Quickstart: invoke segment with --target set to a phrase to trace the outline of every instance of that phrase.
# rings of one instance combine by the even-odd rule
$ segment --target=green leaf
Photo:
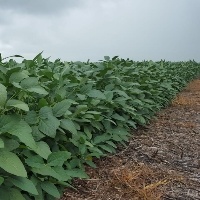
[[[5,187],[1,187],[3,188],[0,188],[0,199],[5,200],[26,200],[20,192],[20,191],[14,188]]]
[[[89,177],[83,170],[79,169],[73,169],[69,170],[66,170],[67,175],[69,175],[71,177],[85,178],[89,178]]]
[[[103,135],[99,135],[94,138],[94,143],[96,144],[100,144],[98,143],[104,142],[110,139],[112,137],[110,135],[106,134],[101,134]]]
[[[31,125],[36,124],[39,122],[37,113],[34,111],[31,111],[27,112],[27,113],[25,117],[25,121],[29,124]]]
[[[45,135],[39,131],[38,126],[33,126],[31,127],[32,129],[32,134],[36,142],[37,141],[38,141],[47,136]]]
[[[32,131],[31,127],[24,121],[22,119],[21,121],[11,127],[6,131],[9,133],[18,137],[20,140],[22,142],[29,147],[34,150],[35,149],[37,148],[36,144],[33,137],[31,133]]]
[[[52,153],[50,149],[50,148],[47,143],[43,141],[40,141],[36,143],[37,145],[37,147],[34,151],[43,158],[46,159],[47,159],[50,154]]]
[[[55,168],[54,166],[54,171],[58,174],[59,174],[61,178],[62,176],[62,181],[67,181],[71,180],[71,178],[67,173],[65,169],[63,169],[63,167],[56,166]]]
[[[7,131],[11,129],[11,127],[12,127],[16,124],[20,122],[20,117],[17,115],[0,115],[0,131],[3,133],[9,132]]]
[[[73,117],[74,117],[81,113],[82,112],[84,112],[88,110],[88,106],[86,105],[78,105],[76,108],[76,110],[74,114],[73,112]]]
[[[22,177],[16,177],[12,178],[9,178],[9,181],[13,183],[14,185],[24,191],[26,191],[34,195],[38,195],[38,192],[35,186],[32,181],[26,178]]]
[[[0,167],[6,171],[14,175],[23,177],[27,177],[27,173],[25,169],[23,164],[16,154],[14,154],[14,153],[2,150],[0,150]]]
[[[20,72],[16,72],[12,73],[9,79],[10,84],[11,83],[16,82],[14,83],[19,83],[21,81],[26,78],[28,78],[28,72],[24,70]]]
[[[105,91],[106,100],[108,101],[112,101],[113,97],[113,91]]]
[[[73,123],[74,122],[69,119],[62,119],[60,123],[61,128],[62,128],[69,131],[73,134],[77,134],[77,130],[75,124]]]
[[[104,56],[104,59],[107,61],[111,60],[110,59],[110,57],[108,56]]]
[[[3,138],[4,142],[4,148],[8,151],[12,151],[18,148],[20,145],[17,141],[13,139]]]
[[[54,116],[59,117],[60,117],[65,114],[65,113],[69,108],[71,105],[71,101],[69,101],[66,99],[62,101],[55,104],[53,108],[53,112]]]
[[[3,66],[0,65],[0,71],[4,74],[6,75],[8,70]]]
[[[0,148],[4,148],[4,140],[3,142],[2,138],[0,138]]]
[[[62,180],[62,178],[58,173],[57,174],[55,170],[54,172],[54,169],[49,166],[45,164],[39,168],[32,168],[32,171],[35,173],[40,174],[44,176],[50,176],[60,181]]]
[[[51,166],[62,166],[67,159],[71,158],[71,153],[67,151],[57,151],[59,152],[54,152],[50,154],[47,160],[48,165]]]
[[[98,145],[99,147],[110,153],[113,153],[112,147],[111,149],[108,145]]]
[[[0,109],[2,106],[3,108],[5,104],[7,99],[7,91],[5,86],[0,83]]]
[[[85,100],[86,98],[86,96],[82,94],[76,94],[79,99],[81,100]]]
[[[53,116],[52,108],[50,107],[45,106],[43,107],[39,110],[39,115],[41,119],[48,119],[49,116]]]
[[[48,93],[44,88],[38,85],[39,86],[33,86],[27,89],[29,92],[33,92],[43,95],[47,95]]]
[[[86,94],[90,97],[100,99],[106,99],[105,94],[104,96],[104,92],[103,94],[100,90],[92,89],[94,90],[91,90]]]
[[[25,160],[26,164],[27,164],[31,167],[36,168],[42,168],[44,165],[44,160],[39,156],[38,155],[30,157]]]
[[[126,121],[125,118],[116,113],[113,115],[112,114],[112,118],[120,121]]]
[[[20,86],[30,92],[34,92],[40,94],[47,95],[48,93],[44,88],[39,85],[38,78],[36,77],[29,77],[21,81],[20,85],[22,85]]]
[[[39,195],[34,195],[34,200],[46,200],[44,197],[45,194],[44,193],[41,188],[40,184],[37,184],[36,186],[37,192],[38,190]],[[33,200],[32,198],[31,200]]]
[[[4,178],[0,176],[0,187],[4,181]]]
[[[53,183],[45,181],[46,182],[42,182],[41,184],[41,188],[46,192],[56,198],[60,198],[61,195],[60,194],[57,188]]]
[[[134,118],[138,121],[138,123],[142,125],[146,124],[146,121],[144,117],[140,115],[138,115]]]
[[[87,126],[84,126],[84,132],[87,136],[90,140],[92,138],[92,134],[90,130]]]
[[[27,78],[23,80],[22,79],[20,86],[21,84],[21,87],[26,89],[30,88],[34,86],[36,86],[40,83],[38,83],[38,78],[36,77],[29,77]]]
[[[48,106],[48,103],[46,99],[43,98],[39,100],[38,107],[41,108],[45,106]]]
[[[117,146],[111,141],[107,141],[105,142],[114,148],[117,148]]]
[[[42,55],[43,51],[41,52],[35,56],[33,60],[32,59],[33,62],[37,61],[39,63],[43,62],[42,61]]]
[[[25,111],[29,111],[29,108],[27,104],[22,101],[14,99],[11,99],[7,101],[6,106],[9,107],[10,106],[11,107],[15,107]]]
[[[48,119],[41,119],[39,123],[39,127],[38,127],[41,132],[48,136],[52,138],[55,138],[56,134],[56,130],[57,130],[60,124],[60,122],[57,118],[53,116],[49,116]]]
[[[130,134],[127,130],[127,129],[120,127],[116,127],[118,128],[115,128],[111,130],[110,131],[115,135],[130,135]]]

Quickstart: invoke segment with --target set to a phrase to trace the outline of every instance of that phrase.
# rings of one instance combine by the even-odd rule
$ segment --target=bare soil
[[[73,185],[77,190],[67,188],[61,200],[200,200],[200,78],[190,83],[172,102],[168,107],[160,111],[150,124],[133,132],[133,135],[126,148],[120,146],[116,155],[109,155],[108,157],[96,160],[97,169],[87,167],[86,171],[90,175],[90,179],[85,180],[77,179],[73,180]]]

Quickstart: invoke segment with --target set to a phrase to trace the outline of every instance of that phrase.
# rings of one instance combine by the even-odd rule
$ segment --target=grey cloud
[[[0,0],[0,9],[3,10],[10,10],[14,12],[20,12],[21,14],[25,13],[32,14],[38,14],[43,15],[61,12],[65,10],[65,11],[70,9],[74,7],[80,6],[83,2],[83,0],[16,0]]]
[[[12,1],[14,5],[11,5],[11,0],[4,1],[0,0],[0,8],[2,8],[1,2],[5,2],[4,9],[0,10],[0,22],[0,51],[5,57],[14,54],[20,54],[28,58],[32,58],[38,53],[44,50],[44,56],[49,57],[50,55],[53,59],[60,58],[63,60],[81,60],[86,61],[88,58],[94,61],[102,59],[104,55],[114,56],[117,55],[124,58],[129,58],[135,60],[151,59],[156,60],[164,59],[169,60],[185,60],[194,59],[200,62],[200,42],[199,38],[200,32],[200,0],[161,0],[122,0],[97,0],[51,1],[42,1],[41,5],[45,6],[46,2],[52,2],[44,13],[42,7],[37,10],[37,6],[40,4],[39,0],[31,1],[27,4],[12,11],[17,6],[17,2],[24,2],[25,0]],[[63,2],[62,6],[51,10],[53,6],[57,5],[57,2]],[[9,20],[7,24],[5,20]]]

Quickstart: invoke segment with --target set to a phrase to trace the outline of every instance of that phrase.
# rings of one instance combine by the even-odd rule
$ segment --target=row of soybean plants
[[[200,75],[200,64],[194,61],[184,62],[168,62],[164,61],[156,62],[149,61],[137,62],[128,59],[126,60],[115,57],[111,59],[107,56],[102,62],[63,62],[58,59],[52,62],[48,59],[44,59],[40,53],[32,60],[24,60],[20,63],[13,60],[6,61],[0,57],[0,186],[0,199],[9,200],[22,200],[26,199],[47,200],[59,198],[66,186],[71,186],[71,182],[74,177],[87,178],[84,168],[85,164],[94,167],[93,158],[104,156],[108,153],[114,153],[118,142],[125,145],[132,129],[136,129],[138,125],[145,125],[157,111],[168,104],[173,97],[191,80]]]

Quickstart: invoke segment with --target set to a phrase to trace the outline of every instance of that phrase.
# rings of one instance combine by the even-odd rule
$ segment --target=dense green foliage
[[[161,107],[166,106],[175,95],[192,79],[200,74],[200,64],[193,61],[185,62],[168,62],[164,61],[156,62],[149,61],[137,62],[122,59],[105,57],[104,61],[95,63],[71,62],[62,62],[58,60],[51,62],[39,54],[32,60],[23,60],[20,64],[11,59],[6,62],[0,58],[0,182],[0,199],[9,200],[21,200],[25,199],[46,200],[59,198],[64,188],[69,185],[73,177],[87,178],[84,168],[86,164],[94,167],[93,158],[115,152],[117,141],[125,145],[130,135],[130,129],[135,129],[139,125],[144,125]]]

